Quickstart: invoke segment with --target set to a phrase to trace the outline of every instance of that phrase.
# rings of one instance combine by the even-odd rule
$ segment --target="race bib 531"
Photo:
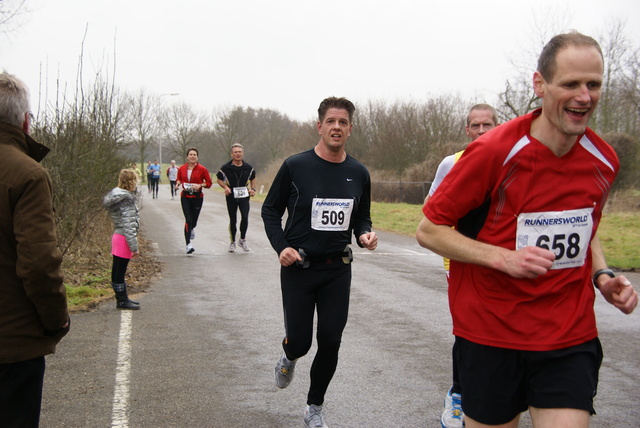
[[[234,198],[238,199],[241,198],[245,198],[250,196],[248,188],[246,186],[244,187],[234,187],[233,190]]]

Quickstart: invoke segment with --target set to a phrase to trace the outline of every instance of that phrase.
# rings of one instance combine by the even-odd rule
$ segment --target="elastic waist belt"
[[[197,192],[188,192],[183,190],[181,194],[182,197],[189,198],[202,198],[203,196],[201,191]]]
[[[339,252],[341,253],[335,253],[323,255],[309,256],[305,257],[313,263],[314,263],[330,261],[338,259],[341,259],[343,256],[343,252]]]
[[[352,249],[347,245],[344,251],[330,254],[309,256],[303,249],[299,249],[298,251],[303,261],[297,261],[296,265],[301,268],[306,269],[311,265],[315,265],[317,266],[322,265],[345,264],[350,264],[353,260]]]

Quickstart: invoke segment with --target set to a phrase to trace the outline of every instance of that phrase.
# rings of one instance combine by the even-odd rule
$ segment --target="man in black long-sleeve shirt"
[[[376,249],[378,238],[371,230],[370,205],[370,177],[366,167],[346,153],[345,146],[353,127],[352,118],[355,107],[348,99],[331,97],[323,100],[318,110],[319,120],[317,124],[320,140],[314,148],[291,157],[284,162],[276,176],[262,208],[262,216],[267,234],[272,246],[279,256],[286,333],[283,343],[284,352],[276,366],[275,376],[277,387],[284,388],[292,381],[296,360],[308,352],[312,343],[314,310],[318,311],[317,339],[318,349],[311,368],[311,381],[304,418],[306,427],[326,427],[321,412],[326,391],[336,369],[342,333],[347,322],[351,276],[351,251],[349,247],[352,231],[359,246],[372,250]],[[281,222],[286,209],[288,216],[284,231]]]

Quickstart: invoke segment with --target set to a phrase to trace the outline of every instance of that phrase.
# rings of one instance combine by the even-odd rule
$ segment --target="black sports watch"
[[[595,272],[595,273],[592,278],[593,284],[595,288],[599,288],[597,281],[598,277],[603,274],[605,274],[612,278],[616,278],[614,273],[611,269],[605,268],[607,269],[601,269]]]

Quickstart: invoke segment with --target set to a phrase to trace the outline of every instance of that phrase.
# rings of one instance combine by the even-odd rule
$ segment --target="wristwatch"
[[[616,278],[614,273],[611,269],[605,268],[607,269],[601,269],[595,272],[595,273],[592,278],[593,284],[595,288],[599,288],[598,286],[597,279],[598,279],[600,275],[605,274],[612,278]]]

